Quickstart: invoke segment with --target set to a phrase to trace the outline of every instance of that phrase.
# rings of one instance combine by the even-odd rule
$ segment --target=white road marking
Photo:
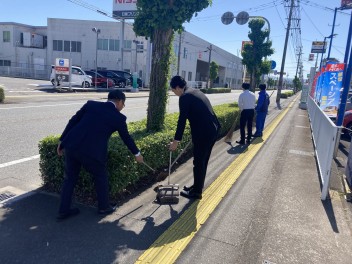
[[[30,90],[10,90],[7,92],[12,93],[26,92],[27,93],[32,92],[39,93],[37,92],[41,93],[44,91],[32,90],[28,89]]]
[[[0,108],[0,110],[5,110],[22,109],[34,108],[49,107],[65,106],[72,105],[82,105],[82,102],[78,103],[63,104],[47,105],[31,106],[16,107],[6,108]]]
[[[306,126],[301,126],[298,125],[294,127],[303,128],[310,128]]]
[[[10,166],[21,163],[32,160],[37,159],[41,156],[40,155],[36,155],[34,156],[33,156],[26,158],[21,159],[9,162],[1,164],[0,163],[0,168],[2,168]]]
[[[289,153],[294,154],[306,156],[314,156],[314,152],[309,152],[297,150],[289,150]]]

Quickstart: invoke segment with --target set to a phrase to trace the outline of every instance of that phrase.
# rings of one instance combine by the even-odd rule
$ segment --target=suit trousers
[[[193,183],[194,191],[197,193],[202,193],[202,192],[204,185],[207,169],[208,163],[211,153],[213,147],[216,141],[217,135],[211,137],[207,140],[202,142],[193,142],[194,147],[193,150],[193,154],[194,158],[193,162],[194,168],[193,166],[194,185]]]
[[[61,192],[61,200],[59,209],[59,213],[65,213],[69,211],[71,206],[74,188],[78,180],[79,175],[81,167],[85,168],[94,178],[94,182],[97,195],[98,205],[98,209],[106,209],[109,205],[109,197],[108,176],[107,172],[106,165],[90,157],[72,150],[65,149],[65,176]]]
[[[250,140],[252,136],[252,126],[254,115],[254,109],[245,109],[241,111],[240,120],[240,132],[241,138],[240,140],[244,142],[246,137],[245,136],[245,128],[247,124],[247,140]]]
[[[268,112],[256,112],[256,130],[255,134],[262,135],[264,127],[266,117],[267,113]]]

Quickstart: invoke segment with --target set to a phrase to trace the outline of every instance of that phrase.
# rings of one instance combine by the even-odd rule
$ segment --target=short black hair
[[[184,79],[183,77],[176,75],[178,76],[174,76],[171,80],[170,82],[170,86],[173,90],[174,89],[178,86],[183,89],[184,88],[186,87],[187,83]]]
[[[126,97],[124,93],[122,91],[118,90],[112,90],[114,91],[110,91],[108,95],[108,100],[121,100],[125,101]]]
[[[243,89],[248,90],[250,89],[250,84],[248,83],[243,83],[242,86]]]
[[[261,90],[265,90],[266,88],[266,84],[259,84],[259,89]]]

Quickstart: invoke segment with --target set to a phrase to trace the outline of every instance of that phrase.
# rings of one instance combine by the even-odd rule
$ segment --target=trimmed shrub
[[[0,87],[0,103],[4,102],[5,98],[4,88],[1,86]]]
[[[294,93],[293,91],[287,91],[283,93],[281,93],[280,98],[284,98],[285,99],[295,94]]]
[[[199,89],[204,93],[207,94],[222,93],[231,93],[231,88],[211,88],[205,89],[207,88],[201,88],[203,89]]]
[[[120,138],[117,133],[114,133],[109,142],[108,149],[108,161],[107,166],[109,174],[110,193],[111,199],[117,199],[128,187],[132,187],[139,181],[149,176],[149,183],[153,181],[152,173],[149,168],[142,164],[138,164],[133,156]],[[146,119],[141,121],[128,123],[128,127],[131,135],[140,149],[145,160],[151,167],[157,170],[156,174],[168,167],[169,159],[169,151],[167,147],[168,143],[172,141],[176,129],[178,117],[178,113],[166,115],[163,131],[155,133],[145,131]],[[56,150],[59,140],[59,135],[52,135],[42,139],[39,143],[40,165],[40,170],[44,189],[51,192],[60,192],[61,187],[64,175],[64,158],[57,155]],[[219,137],[225,135],[240,113],[237,104],[227,104],[219,106],[215,106],[214,109],[222,126]],[[86,171],[82,169],[75,190],[75,195],[84,202],[89,202],[96,199],[94,184],[90,175]],[[177,150],[173,155],[174,159],[191,139],[189,125],[187,125],[184,134],[183,138]],[[192,148],[188,148],[183,155],[183,157],[190,157]],[[154,174],[154,181],[157,176]]]

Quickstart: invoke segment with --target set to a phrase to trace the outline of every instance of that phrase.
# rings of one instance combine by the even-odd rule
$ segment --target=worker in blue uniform
[[[260,84],[259,87],[260,90],[258,99],[257,104],[255,108],[256,112],[256,131],[253,137],[261,137],[263,136],[263,132],[266,116],[268,112],[268,107],[270,103],[270,97],[266,91],[266,85],[264,84]]]

